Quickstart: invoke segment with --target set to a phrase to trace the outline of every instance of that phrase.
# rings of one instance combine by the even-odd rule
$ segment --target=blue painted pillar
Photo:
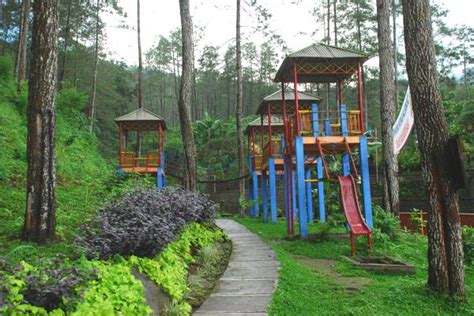
[[[277,206],[276,185],[276,181],[275,162],[275,158],[270,158],[269,161],[269,176],[270,198],[271,220],[272,224],[276,224],[277,222]]]
[[[306,197],[305,172],[304,164],[305,160],[304,153],[303,136],[295,136],[296,171],[297,185],[298,195],[299,217],[299,226],[300,238],[304,238],[308,236],[308,221],[306,207]]]
[[[262,171],[261,179],[262,193],[262,205],[263,211],[262,209],[263,215],[263,222],[266,223],[268,222],[268,203],[267,184],[267,178],[266,171]]]
[[[157,169],[157,187],[159,191],[165,187],[164,171],[164,167],[165,161],[164,162],[165,157],[164,152],[160,152],[160,160],[161,162]]]
[[[314,219],[313,209],[312,190],[312,183],[310,182],[306,182],[307,203],[307,209],[308,219],[308,223],[313,223]],[[306,177],[305,175],[306,180],[311,180],[311,171],[308,167],[308,170],[306,170]]]
[[[258,199],[259,195],[258,188],[258,175],[256,171],[253,171],[252,174],[252,180],[253,195],[254,201],[253,214],[251,214],[251,217],[254,218],[259,216],[259,208]]]
[[[297,205],[297,193],[296,176],[296,172],[294,171],[292,171],[292,201],[293,213],[293,217],[295,220],[298,216]]]
[[[349,136],[348,126],[347,115],[347,109],[345,104],[341,104],[341,112],[340,110],[341,118],[341,130],[342,136],[346,136],[345,137]],[[350,158],[348,153],[342,155],[342,172],[343,176],[348,176],[350,173]]]
[[[312,121],[313,135],[315,136],[319,136],[319,122],[318,107],[317,103],[313,103],[312,106]]]
[[[320,180],[317,185],[318,189],[318,202],[319,218],[321,222],[325,223],[326,221],[325,204],[324,183],[322,180],[324,176],[323,175],[323,166],[321,157],[317,157],[317,178]]]
[[[360,171],[362,179],[362,193],[363,201],[365,216],[365,220],[369,227],[373,228],[372,210],[371,201],[370,179],[368,161],[368,156],[367,137],[364,135],[360,135]]]
[[[254,196],[253,191],[254,193],[253,184],[253,156],[249,154],[248,157],[248,162],[249,172],[251,176],[249,178],[249,184],[248,193],[249,191],[248,198],[249,196],[248,200],[252,202],[253,202],[254,198]],[[249,215],[252,219],[254,216],[254,212],[255,214],[253,203],[252,203],[249,208]]]
[[[253,199],[252,179],[250,176],[248,179],[248,184],[246,190],[247,188],[247,199],[248,201],[252,201]],[[252,204],[249,208],[249,216],[251,217],[253,213],[253,206]]]
[[[285,216],[287,221],[288,219],[288,200],[287,193],[288,195],[287,180],[287,176],[286,178],[287,173],[286,162],[284,162],[284,171],[283,178],[284,194],[284,198]]]
[[[330,119],[328,118],[324,120],[324,126],[325,132],[325,136],[330,136],[331,134],[331,132]]]

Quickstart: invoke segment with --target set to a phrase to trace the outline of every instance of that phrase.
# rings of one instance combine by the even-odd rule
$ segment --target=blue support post
[[[322,183],[323,175],[323,166],[321,157],[317,157],[317,178],[321,181],[319,181],[317,186],[318,188],[318,202],[319,218],[322,223],[326,222],[325,204],[324,183],[323,181]]]
[[[330,136],[331,134],[331,132],[330,119],[328,118],[324,120],[325,136]]]
[[[341,112],[340,110],[341,118],[341,130],[342,136],[346,136],[345,137],[349,136],[348,126],[347,115],[347,109],[345,104],[341,104]],[[343,176],[348,176],[350,173],[350,158],[348,153],[342,155],[342,172]]]
[[[270,198],[271,220],[272,224],[276,224],[277,222],[277,207],[276,186],[276,180],[275,163],[275,159],[270,157],[269,162],[269,176]]]
[[[164,188],[164,177],[163,173],[164,167],[164,153],[162,152],[160,152],[161,163],[159,167],[157,169],[157,186],[158,190],[160,190]]]
[[[284,167],[283,181],[284,189],[284,196],[285,214],[286,219],[288,222],[288,195],[287,197],[288,192],[287,183],[287,177],[286,179],[287,172],[286,163],[285,161],[283,165]]]
[[[258,188],[258,175],[256,171],[253,171],[252,174],[252,183],[254,202],[255,202],[253,210],[253,214],[251,214],[252,219],[253,218],[258,217],[259,213],[259,208],[258,199],[259,195]]]
[[[307,209],[308,219],[308,223],[313,223],[314,219],[313,210],[312,191],[312,186],[311,182],[306,182],[307,203]],[[311,171],[308,167],[308,170],[306,170],[306,180],[311,180]]]
[[[317,103],[313,103],[312,106],[312,120],[313,136],[319,136],[319,122],[318,107]]]
[[[253,200],[253,196],[252,181],[251,177],[248,178],[247,193],[247,199],[248,201],[252,201]],[[252,217],[253,211],[253,206],[250,206],[249,209],[249,216]]]
[[[306,207],[306,195],[305,174],[305,170],[304,166],[305,160],[304,153],[303,136],[296,136],[295,140],[296,168],[297,185],[298,195],[299,217],[299,226],[300,238],[304,238],[308,236],[308,221]]]
[[[297,205],[297,190],[296,179],[296,175],[295,171],[292,171],[292,199],[293,213],[293,217],[295,220],[298,216]]]
[[[263,215],[263,222],[266,223],[268,222],[268,204],[267,185],[267,178],[266,171],[262,171],[261,179],[262,195],[262,205],[263,211],[262,209]]]
[[[370,179],[368,162],[368,158],[367,137],[364,135],[360,135],[360,172],[362,179],[362,193],[363,201],[365,216],[365,221],[369,227],[373,228],[372,210],[371,201]]]
[[[254,200],[254,196],[253,191],[254,193],[253,184],[253,157],[252,155],[248,155],[249,171],[251,175],[251,176],[249,179],[249,193],[248,195],[249,199],[247,200],[252,201]],[[254,211],[254,206],[252,203],[249,208],[249,215],[252,219],[254,217],[255,209]]]

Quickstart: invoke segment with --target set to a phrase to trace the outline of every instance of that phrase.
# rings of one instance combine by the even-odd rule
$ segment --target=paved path
[[[194,314],[200,316],[207,315],[211,316],[222,315],[232,316],[243,315],[256,316],[267,315],[268,307],[271,301],[272,295],[277,283],[279,262],[275,258],[274,253],[270,246],[263,241],[256,235],[240,224],[232,220],[224,219],[217,220],[217,225],[223,229],[232,240],[233,249],[229,264],[210,297],[206,301]]]

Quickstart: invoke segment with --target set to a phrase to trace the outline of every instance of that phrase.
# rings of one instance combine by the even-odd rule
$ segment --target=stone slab
[[[199,311],[206,312],[218,312],[227,315],[227,313],[266,313],[268,309],[268,305],[270,304],[272,296],[271,294],[266,294],[262,295],[243,295],[225,296],[211,295],[204,303],[196,313],[197,315]]]
[[[275,259],[275,255],[271,247],[256,235],[252,233],[242,225],[232,220],[226,219],[216,220],[217,225],[222,228],[231,239],[233,246],[233,250],[228,267],[219,281],[213,293],[195,313],[197,315],[206,315],[213,316],[217,315],[236,316],[245,315],[260,316],[267,315],[269,305],[278,280],[278,274],[279,262]]]
[[[271,279],[272,280],[225,280],[221,279],[218,283],[215,290],[215,295],[225,296],[228,295],[251,295],[268,294],[272,294],[275,288],[276,284],[275,280]]]
[[[223,275],[222,274],[222,279],[255,279],[253,280],[262,279],[268,279],[273,280],[278,277],[277,267],[269,267],[265,268],[259,267],[246,267],[238,269],[236,268],[227,269]]]

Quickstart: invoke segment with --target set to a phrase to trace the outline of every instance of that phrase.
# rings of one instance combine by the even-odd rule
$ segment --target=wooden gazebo
[[[117,118],[115,120],[119,128],[119,170],[125,172],[147,173],[157,175],[157,184],[159,188],[164,187],[164,144],[166,125],[164,119],[148,110],[141,108]]]

